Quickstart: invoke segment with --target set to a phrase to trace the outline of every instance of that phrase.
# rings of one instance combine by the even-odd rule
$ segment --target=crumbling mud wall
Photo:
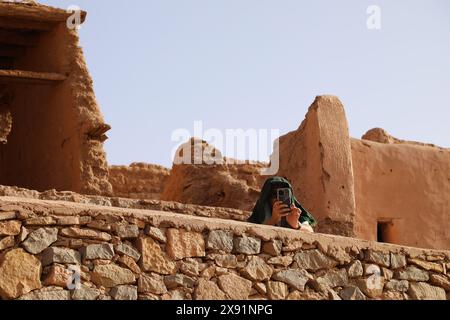
[[[279,171],[278,175],[287,178],[292,184],[296,195],[305,208],[313,214],[318,220],[318,231],[324,233],[335,234],[347,236],[355,236],[355,222],[356,208],[355,201],[353,171],[350,141],[348,126],[343,106],[337,97],[329,96],[319,96],[313,103],[299,129],[279,138],[278,149],[274,149],[274,154],[279,154]]]
[[[304,121],[299,129],[279,138],[280,170],[279,175],[284,176],[292,181],[296,193],[307,209],[319,219],[318,232],[335,234],[376,241],[427,248],[444,249],[450,248],[450,228],[448,216],[450,209],[450,150],[423,143],[401,140],[391,136],[381,129],[370,130],[361,140],[350,138],[344,110],[338,98],[326,96],[317,98],[309,110]]]
[[[165,186],[170,175],[170,169],[161,166],[142,163],[134,163],[129,166],[109,166],[109,180],[113,188],[113,192],[115,196],[120,197],[134,199],[152,199],[156,200],[160,199]]]
[[[102,142],[106,140],[105,132],[111,129],[104,122],[95,99],[92,82],[87,69],[76,31],[68,28],[65,23],[68,15],[65,11],[35,4],[6,3],[0,1],[0,56],[9,55],[10,66],[0,68],[1,84],[10,97],[8,108],[12,116],[12,128],[6,144],[0,146],[0,184],[25,187],[42,191],[50,189],[67,190],[88,194],[111,194],[112,188],[108,180],[108,168]]]
[[[221,207],[234,208],[242,210],[251,211],[257,200],[262,186],[266,177],[260,176],[260,171],[265,168],[268,164],[255,162],[240,164],[235,160],[226,158],[222,156],[221,152],[214,147],[203,141],[194,138],[180,147],[174,159],[174,164],[161,196],[162,200],[210,206]],[[184,152],[192,156],[186,158]]]
[[[217,207],[188,204],[176,202],[157,200],[148,200],[101,196],[85,195],[67,191],[61,192],[54,190],[50,190],[43,192],[15,187],[0,186],[0,197],[10,197],[41,200],[63,201],[94,205],[131,209],[149,210],[169,212],[186,215],[223,219],[241,221],[246,221],[252,212],[231,208]]]
[[[191,217],[165,212],[113,208],[66,202],[2,197],[0,201],[0,298],[4,300],[16,299],[27,300],[137,300],[182,299],[211,300],[244,299],[296,300],[307,299],[359,300],[372,299],[450,299],[450,280],[447,273],[450,263],[450,251],[423,250],[333,236],[307,234],[293,230],[199,217]],[[73,281],[74,273],[80,275],[80,282]]]
[[[450,150],[413,142],[403,142],[390,136],[383,131],[378,129],[367,134],[364,139],[372,139],[377,141],[351,139],[354,170],[357,211],[356,233],[358,237],[370,240],[377,240],[377,226],[384,225],[388,230],[388,242],[412,246],[445,249],[450,248]]]

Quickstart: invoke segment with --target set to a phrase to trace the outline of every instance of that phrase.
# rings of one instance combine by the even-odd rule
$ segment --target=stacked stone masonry
[[[242,222],[176,214],[171,212],[105,207],[71,202],[5,197],[0,197],[0,297],[4,300],[18,299],[27,300],[158,300],[163,299],[228,300],[330,299],[334,300],[361,299],[450,299],[450,279],[446,272],[450,267],[450,252],[409,248],[335,236],[303,233],[292,230],[248,224]]]

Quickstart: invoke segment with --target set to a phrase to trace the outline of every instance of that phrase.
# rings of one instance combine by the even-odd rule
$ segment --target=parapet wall
[[[65,201],[85,204],[90,205],[122,208],[127,209],[152,210],[176,213],[186,215],[233,220],[242,221],[246,221],[250,216],[252,212],[229,208],[211,207],[174,202],[157,200],[144,200],[113,197],[82,195],[70,191],[62,192],[51,190],[44,192],[39,192],[35,190],[30,190],[16,187],[0,186],[0,197],[10,197],[41,200],[60,201]]]
[[[34,2],[18,3],[0,1],[0,59],[6,54],[8,63],[0,63],[0,184],[23,187],[43,191],[50,189],[69,190],[85,194],[112,194],[112,187],[108,180],[108,167],[102,143],[107,139],[105,133],[111,128],[104,121],[95,97],[92,80],[89,74],[79,42],[77,30],[67,28],[66,21],[70,14],[63,10],[40,5]],[[82,22],[87,14],[82,11]]]
[[[446,272],[450,265],[450,251],[425,250],[381,244],[335,236],[301,233],[296,231],[233,221],[181,215],[168,212],[104,207],[70,202],[4,197],[0,197],[0,299],[65,299],[118,299],[214,299],[450,299],[450,280]],[[76,289],[68,284],[80,275],[81,286]]]

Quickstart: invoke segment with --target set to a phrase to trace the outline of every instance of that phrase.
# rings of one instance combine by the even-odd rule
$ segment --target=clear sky
[[[70,5],[77,5],[88,12],[88,17],[80,32],[81,41],[95,85],[96,96],[106,120],[113,128],[105,145],[110,164],[127,164],[138,161],[171,166],[171,150],[177,145],[170,139],[174,129],[183,128],[193,131],[194,121],[202,120],[205,128],[230,129],[279,129],[282,134],[297,129],[316,95],[331,94],[339,96],[344,104],[352,136],[359,138],[370,128],[382,127],[397,138],[427,142],[450,148],[450,0],[319,0],[311,1],[289,0],[137,0],[127,1],[91,0],[40,0],[45,4],[66,8]],[[381,30],[368,30],[366,22],[369,17],[366,11],[371,4],[381,8]]]

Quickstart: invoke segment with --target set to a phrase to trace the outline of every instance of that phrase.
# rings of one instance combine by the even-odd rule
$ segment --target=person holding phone
[[[255,206],[251,216],[248,220],[248,222],[282,227],[310,232],[314,232],[312,227],[316,225],[316,222],[313,216],[302,207],[293,194],[293,190],[291,184],[285,179],[281,177],[273,177],[266,181],[261,191],[261,195]]]

